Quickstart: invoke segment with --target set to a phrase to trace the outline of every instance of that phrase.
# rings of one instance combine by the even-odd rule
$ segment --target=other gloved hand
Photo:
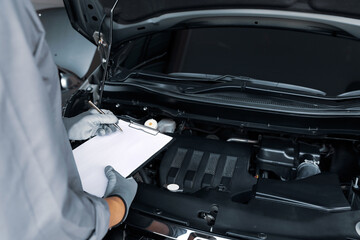
[[[123,177],[115,170],[110,166],[105,167],[105,174],[108,179],[108,184],[105,192],[104,197],[108,197],[115,196],[119,197],[123,200],[125,207],[125,214],[123,218],[119,224],[121,224],[126,218],[128,214],[130,206],[136,194],[137,188],[137,183],[132,177],[127,179]]]
[[[103,110],[105,114],[98,113],[94,108],[90,110],[82,113],[74,117],[70,118],[63,118],[63,121],[68,134],[70,140],[85,140],[93,136],[98,135],[102,136],[116,131],[114,127],[110,125],[118,122],[117,118],[111,111],[107,110]]]

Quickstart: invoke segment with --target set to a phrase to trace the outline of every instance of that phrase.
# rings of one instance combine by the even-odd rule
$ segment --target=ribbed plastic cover
[[[250,190],[252,186],[256,183],[256,179],[248,173],[249,162],[251,155],[251,145],[242,143],[231,143],[218,140],[214,140],[191,137],[178,137],[164,156],[160,168],[160,180],[162,185],[175,184],[179,185],[181,190],[185,192],[195,192],[205,187],[217,188],[221,191],[236,193]]]

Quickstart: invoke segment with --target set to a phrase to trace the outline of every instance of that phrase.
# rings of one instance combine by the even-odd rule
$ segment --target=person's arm
[[[125,215],[126,208],[124,203],[122,199],[118,197],[114,196],[112,197],[105,198],[105,200],[107,203],[109,207],[110,216],[109,227],[110,228],[116,225],[122,221]]]

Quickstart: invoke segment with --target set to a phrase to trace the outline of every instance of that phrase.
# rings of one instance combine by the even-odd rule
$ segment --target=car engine
[[[331,162],[335,160],[333,146],[324,144],[307,142],[299,140],[288,139],[277,136],[267,136],[259,135],[254,138],[236,137],[232,135],[221,139],[230,130],[219,127],[214,130],[197,128],[183,123],[177,131],[170,134],[176,139],[165,151],[148,165],[142,169],[138,175],[138,181],[154,185],[172,192],[187,194],[195,194],[206,189],[230,194],[233,201],[242,203],[246,203],[253,198],[279,202],[332,212],[351,209],[344,193],[349,190],[347,184],[342,185],[338,179],[339,170],[331,166]],[[314,199],[314,193],[319,191],[323,192],[324,196],[318,195]],[[346,182],[350,178],[344,175],[340,178]]]

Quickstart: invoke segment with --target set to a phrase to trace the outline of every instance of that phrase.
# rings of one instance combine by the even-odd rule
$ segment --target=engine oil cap
[[[179,187],[180,188],[178,184],[169,184],[165,187],[170,191],[175,192],[179,191]]]

